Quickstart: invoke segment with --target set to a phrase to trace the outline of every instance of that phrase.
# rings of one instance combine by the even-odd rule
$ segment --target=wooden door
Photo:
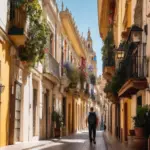
[[[124,135],[125,141],[127,141],[128,131],[128,110],[127,103],[125,103],[124,106]]]

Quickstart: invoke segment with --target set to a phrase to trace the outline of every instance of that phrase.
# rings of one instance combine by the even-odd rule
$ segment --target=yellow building
[[[119,46],[122,41],[126,41],[127,38],[129,33],[129,29],[133,23],[133,16],[134,10],[133,10],[135,3],[134,1],[130,0],[125,0],[117,1],[111,0],[113,1],[107,0],[98,0],[98,11],[99,29],[100,35],[103,41],[106,37],[111,27],[113,31],[113,35],[115,47],[119,48]],[[111,109],[112,113],[111,117],[112,121],[110,129],[113,135],[118,136],[122,141],[127,140],[127,136],[129,135],[129,131],[131,128],[131,114],[133,114],[131,111],[131,99],[129,98],[118,98],[120,100],[116,103],[118,104],[113,103]],[[117,56],[115,56],[116,66],[104,66],[103,74],[104,74],[105,79],[111,81],[112,76],[113,76],[115,71],[115,67],[116,67],[118,62],[117,60]],[[116,121],[113,120],[115,119]]]
[[[131,51],[131,54],[126,53],[126,58],[138,59],[142,60],[142,64],[140,61],[129,63],[131,61],[127,61],[128,64],[125,68],[128,72],[128,76],[118,93],[118,100],[119,98],[118,104],[113,104],[111,109],[112,109],[113,113],[114,105],[119,108],[118,116],[120,116],[119,123],[120,121],[119,130],[119,136],[122,142],[128,141],[129,131],[134,129],[132,119],[136,114],[136,109],[138,105],[142,105],[146,104],[145,97],[146,97],[146,93],[145,89],[147,88],[146,74],[146,70],[145,55],[141,54],[142,50],[140,48],[134,47],[134,40],[132,36],[131,37],[131,32],[137,30],[142,31],[142,12],[144,12],[143,7],[143,1],[127,0],[114,1],[106,0],[98,0],[98,11],[99,29],[102,40],[105,40],[110,26],[112,27],[113,31],[114,44],[118,51],[116,51],[115,56],[115,70],[113,67],[105,66],[103,72],[105,79],[111,81],[114,72],[118,68],[121,61],[125,62],[125,58],[122,60],[118,60],[118,52],[121,48],[120,45],[124,42],[127,44],[131,43],[133,45],[129,45],[128,51]],[[112,121],[112,130],[114,133],[114,127],[117,125],[115,121]],[[112,114],[112,119],[116,118],[115,114]],[[138,66],[140,65],[144,66],[141,68]],[[126,69],[127,67],[132,70]],[[138,67],[138,70],[134,69]]]
[[[86,49],[84,49],[84,48],[81,37],[78,31],[74,21],[71,14],[67,8],[64,11],[63,7],[61,13],[60,11],[60,16],[62,24],[62,36],[64,37],[63,44],[64,42],[62,52],[64,57],[63,58],[63,63],[68,62],[68,61],[73,64],[74,64],[78,69],[81,64],[83,59],[86,59]],[[86,108],[86,104],[84,92],[82,92],[81,93],[80,88],[76,87],[78,88],[74,90],[76,91],[71,92],[67,91],[65,95],[64,93],[64,97],[66,98],[66,118],[65,122],[66,128],[66,134],[68,135],[75,132],[79,131],[85,127]]]
[[[3,30],[0,27],[0,147],[8,144],[9,136],[9,112],[10,88],[10,42]],[[3,88],[4,85],[4,90]]]

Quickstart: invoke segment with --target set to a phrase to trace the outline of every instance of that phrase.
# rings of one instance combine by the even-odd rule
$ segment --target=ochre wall
[[[9,53],[10,55],[9,46],[9,45],[7,41],[3,41],[3,44],[0,40],[0,59],[1,63],[0,74],[0,80],[1,82],[5,87],[4,91],[1,93],[0,98],[0,146],[4,146],[7,145],[8,141],[8,137],[9,137],[8,133],[9,119],[9,98],[10,78],[9,80],[10,76],[10,58]]]
[[[132,129],[132,119],[131,112],[132,108],[131,107],[131,103],[132,99],[125,98],[121,99],[120,117],[122,118],[120,118],[121,124],[121,128],[122,132],[121,135],[122,133],[121,137],[122,141],[126,140],[124,139],[125,133],[124,129],[125,131],[125,122],[124,124],[125,118],[124,117],[125,113],[124,106],[126,102],[127,104],[127,120],[128,124],[127,122],[128,130],[128,136],[129,134],[129,130]]]

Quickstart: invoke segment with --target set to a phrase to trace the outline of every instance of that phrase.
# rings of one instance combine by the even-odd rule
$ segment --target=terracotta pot
[[[141,137],[135,137],[134,140],[134,148],[137,150],[145,150],[147,146],[147,140],[145,138]]]
[[[144,129],[141,127],[136,127],[135,130],[135,135],[138,137],[143,137],[144,135]]]
[[[59,138],[61,133],[60,132],[60,128],[56,128],[54,129],[55,131],[55,137],[58,138]]]
[[[135,130],[129,130],[130,134],[130,136],[135,136]]]

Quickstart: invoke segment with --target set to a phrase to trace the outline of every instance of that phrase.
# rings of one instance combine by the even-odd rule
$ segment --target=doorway
[[[127,139],[128,133],[128,117],[127,119],[128,115],[128,107],[126,102],[124,105],[124,137],[125,141],[129,140]]]
[[[48,119],[49,121],[48,117],[48,113],[49,103],[48,104],[49,96],[49,92],[47,89],[46,92],[44,95],[44,110],[43,108],[44,114],[43,113],[44,117],[43,115],[44,121],[44,132],[45,130],[44,135],[45,139],[48,139]]]
[[[21,84],[17,82],[16,81],[15,90],[15,122],[14,131],[15,129],[14,135],[15,139],[14,140],[15,142],[19,142],[20,140],[21,125]]]
[[[140,106],[142,106],[142,96],[138,96],[137,99],[137,107]]]
[[[37,108],[38,110],[37,101],[37,92],[38,94],[37,89],[33,89],[33,136],[37,136],[37,121],[38,117],[37,116],[37,110],[38,112]]]
[[[63,125],[66,126],[66,97],[63,97],[62,112],[63,114]]]
[[[68,104],[68,128],[69,132],[68,132],[70,135],[71,131],[71,125],[70,127],[71,119],[71,104]]]

